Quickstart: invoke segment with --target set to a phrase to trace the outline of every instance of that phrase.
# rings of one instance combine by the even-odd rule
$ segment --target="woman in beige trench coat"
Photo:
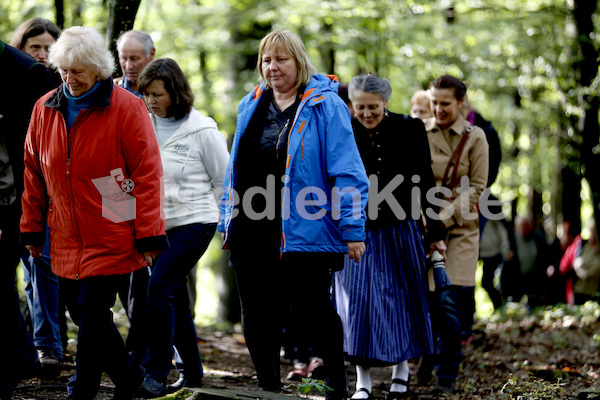
[[[446,288],[432,292],[431,313],[433,330],[439,337],[436,360],[437,382],[434,392],[453,392],[462,356],[461,343],[461,293],[464,286],[475,286],[475,273],[478,257],[479,234],[478,205],[482,191],[486,188],[488,169],[488,145],[484,133],[479,127],[473,126],[462,117],[460,110],[466,94],[466,87],[461,81],[451,75],[445,75],[430,83],[431,105],[434,117],[425,121],[431,151],[432,167],[440,194],[440,200],[444,200],[439,216],[448,231],[447,237],[446,270],[452,285]],[[433,280],[430,275],[430,290],[435,290]],[[426,369],[419,372],[424,373]]]

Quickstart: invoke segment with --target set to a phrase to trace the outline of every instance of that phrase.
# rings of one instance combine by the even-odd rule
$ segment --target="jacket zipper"
[[[286,170],[288,169],[291,161],[291,155],[287,154],[289,150],[290,137],[301,111],[311,99],[322,93],[322,92],[315,94],[311,93],[305,100],[303,100],[296,111],[296,115],[294,116],[294,120],[292,125],[289,130],[286,151],[287,157],[286,164]],[[282,218],[282,223],[281,227],[282,231],[281,241],[282,245],[281,248],[282,250],[286,245],[284,222],[285,222]],[[302,147],[301,152],[301,156],[303,159],[303,137],[301,143]],[[283,255],[283,250],[280,251],[280,259]],[[283,203],[283,197],[282,200]]]
[[[71,166],[70,161],[71,141],[75,135],[74,134],[76,130],[74,128],[77,126],[80,119],[79,114],[71,128],[71,132],[67,132],[67,168],[66,172],[67,182],[67,190],[69,198],[69,204],[71,211],[71,218],[74,230],[80,246],[82,249],[83,245],[83,242],[76,222],[74,208],[74,200],[72,187],[71,180]],[[76,263],[76,280],[79,280],[80,276],[80,268],[81,260],[79,259]],[[65,130],[66,128],[66,120],[65,122]],[[80,259],[81,255],[78,256]]]

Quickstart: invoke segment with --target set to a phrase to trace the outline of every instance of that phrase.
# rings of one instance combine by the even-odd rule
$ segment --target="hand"
[[[366,249],[364,242],[352,241],[348,242],[347,241],[347,245],[349,250],[349,256],[350,258],[355,260],[355,262],[359,262],[359,261],[361,257],[364,253]]]
[[[143,256],[148,266],[152,266],[155,258],[161,251],[159,250],[157,251],[151,251],[143,253]]]
[[[225,240],[225,233],[223,232],[221,232],[221,239],[223,243]]]
[[[26,245],[25,247],[26,247],[30,254],[33,258],[39,258],[42,256],[42,252],[43,246]]]
[[[442,239],[439,241],[433,242],[430,244],[430,248],[428,254],[427,252],[426,258],[430,258],[433,252],[434,251],[438,250],[443,257],[445,262],[446,261],[447,261],[446,257],[446,253],[447,247]]]

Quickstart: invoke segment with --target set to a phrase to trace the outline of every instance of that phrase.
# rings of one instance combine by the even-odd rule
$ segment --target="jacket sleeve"
[[[24,191],[21,198],[22,212],[20,224],[21,234],[21,241],[23,245],[43,245],[45,240],[46,212],[48,205],[48,199],[44,177],[42,172],[39,158],[37,137],[38,127],[38,123],[41,119],[41,113],[43,110],[43,100],[40,100],[36,105],[32,114],[30,123],[25,142],[24,165]]]
[[[421,198],[421,208],[426,219],[427,223],[427,238],[429,242],[433,242],[445,239],[447,231],[439,219],[431,218],[425,210],[430,207],[437,216],[439,213],[439,207],[431,203],[427,198],[427,193],[436,188],[436,180],[431,166],[432,164],[429,141],[427,137],[427,133],[421,120],[415,119],[413,121],[414,126],[410,130],[412,142],[411,149],[417,153],[415,158],[417,165],[416,173],[421,179],[419,183]]]
[[[215,198],[218,205],[223,193],[223,185],[229,159],[229,153],[227,149],[227,144],[224,135],[216,128],[205,129],[201,134],[201,147],[202,161],[211,180],[214,191]]]
[[[131,193],[135,197],[136,203],[135,225],[136,247],[140,253],[161,250],[169,247],[165,232],[164,199],[163,172],[159,148],[148,113],[142,101],[137,100],[126,114],[123,123],[122,145],[124,160],[128,173],[128,177],[134,182],[134,188]]]
[[[333,187],[345,193],[339,199],[339,204],[332,204],[333,209],[339,208],[339,227],[344,241],[362,241],[366,238],[365,229],[366,214],[365,209],[367,205],[369,182],[355,139],[352,128],[350,115],[347,107],[337,95],[332,95],[326,101],[330,102],[330,107],[325,108],[331,113],[326,115],[325,156],[327,164],[327,173]]]

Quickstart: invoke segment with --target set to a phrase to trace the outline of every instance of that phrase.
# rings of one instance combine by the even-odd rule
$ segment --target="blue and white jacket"
[[[281,252],[329,252],[348,253],[346,241],[363,241],[365,237],[365,208],[367,203],[369,182],[354,138],[348,108],[337,94],[339,83],[336,77],[315,74],[308,84],[299,105],[289,134],[282,202],[282,231]],[[224,192],[220,205],[221,219],[218,230],[225,233],[224,249],[226,247],[236,204],[243,203],[234,197],[236,183],[238,147],[242,136],[245,132],[265,90],[262,84],[244,97],[239,103],[236,129],[224,182]]]

